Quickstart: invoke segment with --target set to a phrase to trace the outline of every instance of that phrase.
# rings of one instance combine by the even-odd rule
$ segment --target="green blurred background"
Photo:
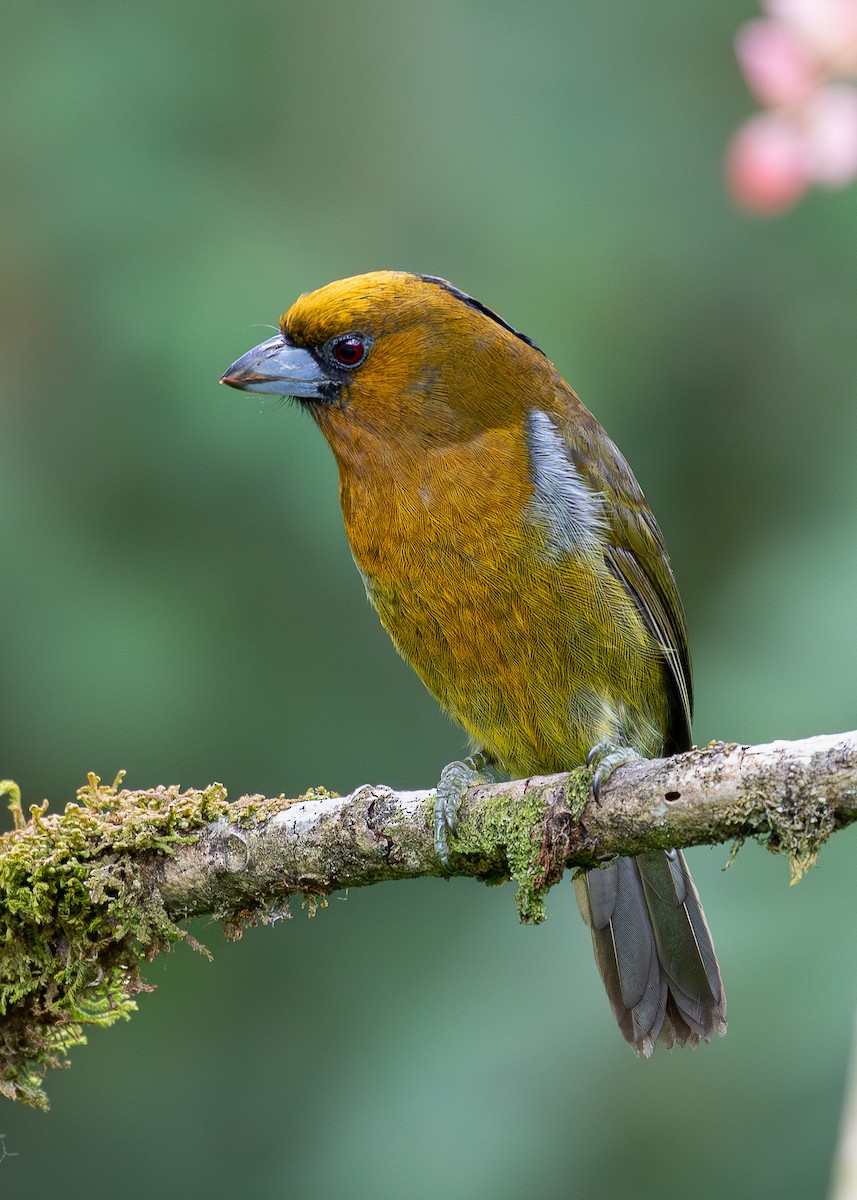
[[[338,2],[15,0],[4,11],[0,72],[0,350],[4,388],[0,400],[0,773],[61,808],[90,769],[108,777],[125,767],[130,785],[226,783],[231,792],[297,793],[314,783],[345,791],[365,781],[428,787],[465,743],[395,654],[368,607],[340,525],[333,460],[315,428],[293,408],[217,387],[218,376],[302,292],[357,271],[389,266],[444,275],[536,338],[629,456],[664,528],[688,612],[698,691],[696,737],[758,741],[854,727],[857,574],[857,191],[813,196],[793,213],[768,222],[738,214],[723,195],[720,158],[731,130],[752,107],[732,57],[731,34],[754,4],[554,0],[540,5],[472,0]],[[49,1116],[2,1103],[0,1193],[4,1197],[292,1197],[645,1200],[769,1195],[803,1200],[825,1195],[857,991],[853,830],[836,836],[807,880],[790,891],[786,863],[748,845],[725,876],[726,846],[691,853],[729,988],[731,1034],[716,1046],[636,1061],[615,1030],[568,884],[554,890],[544,927],[518,928],[511,890],[429,880],[334,897],[326,911],[225,942],[214,924],[193,927],[215,953],[213,965],[181,946],[147,971],[156,988],[130,1024],[97,1033],[49,1083]]]

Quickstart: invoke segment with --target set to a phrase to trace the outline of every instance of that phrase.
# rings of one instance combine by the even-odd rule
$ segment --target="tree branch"
[[[182,792],[176,787],[137,791],[121,789],[122,775],[108,787],[93,775],[62,814],[47,814],[47,805],[32,807],[25,821],[14,785],[0,783],[0,792],[10,792],[16,828],[0,837],[0,901],[7,916],[8,935],[0,946],[0,1092],[43,1106],[40,1075],[82,1036],[85,1024],[109,1024],[134,1009],[133,996],[145,988],[138,965],[186,934],[179,922],[192,915],[215,914],[234,937],[246,920],[271,921],[288,914],[289,898],[297,892],[312,910],[336,889],[442,873],[432,844],[432,791],[396,792],[386,787],[362,787],[342,798],[319,790],[297,800],[249,796],[229,804],[222,785]],[[614,855],[755,837],[790,857],[793,882],[809,867],[829,834],[857,819],[857,732],[755,746],[715,744],[669,759],[635,763],[617,770],[594,802],[589,771],[472,787],[464,799],[452,848],[452,873],[492,881],[515,879],[520,918],[534,923],[544,918],[544,895],[569,867],[588,867]]]

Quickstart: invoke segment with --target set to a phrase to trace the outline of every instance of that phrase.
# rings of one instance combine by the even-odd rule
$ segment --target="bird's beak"
[[[232,364],[222,376],[219,382],[238,389],[252,392],[313,399],[320,399],[330,394],[332,381],[314,357],[306,350],[291,344],[281,332],[248,351]]]

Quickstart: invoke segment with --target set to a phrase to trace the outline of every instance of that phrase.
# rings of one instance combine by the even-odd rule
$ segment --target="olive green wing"
[[[573,440],[566,431],[564,438],[569,455],[576,469],[592,491],[602,497],[606,544],[605,555],[608,566],[633,598],[643,620],[662,650],[670,688],[670,722],[663,753],[670,754],[688,749],[691,745],[692,679],[690,656],[683,609],[661,532],[642,491],[624,457],[592,415],[581,404],[581,411],[575,415]]]

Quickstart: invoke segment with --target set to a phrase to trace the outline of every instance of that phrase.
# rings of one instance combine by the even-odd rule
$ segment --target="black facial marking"
[[[331,380],[322,384],[318,385],[318,390],[319,398],[328,403],[332,403],[337,399],[343,385],[335,380]]]
[[[542,354],[545,354],[536,343],[526,335],[513,327],[495,312],[479,301],[458,289],[442,278],[421,274],[416,277],[425,282],[435,284],[464,303],[491,319],[518,338]]]

